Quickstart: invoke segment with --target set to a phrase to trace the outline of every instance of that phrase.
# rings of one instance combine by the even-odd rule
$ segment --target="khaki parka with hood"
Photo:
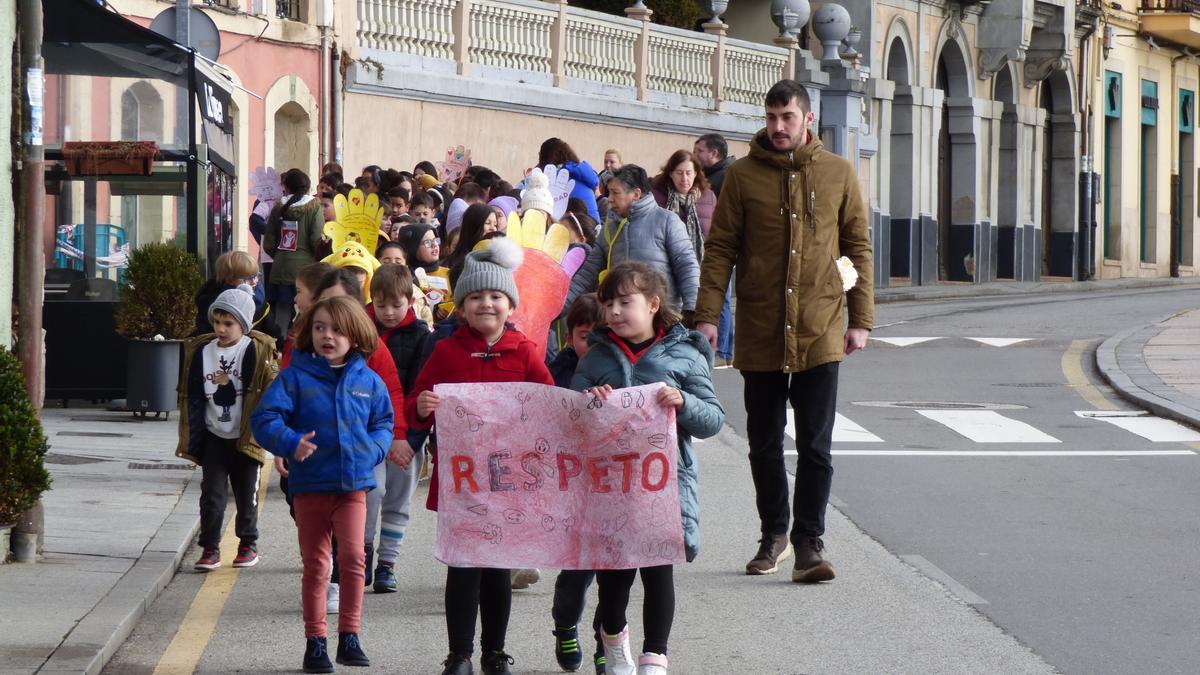
[[[751,142],[749,155],[735,162],[728,170],[705,247],[695,321],[717,324],[729,278],[736,264],[735,367],[741,370],[797,372],[844,359],[845,312],[849,308],[849,327],[871,329],[874,321],[873,267],[867,210],[851,163],[825,149],[816,137],[791,152],[773,150],[764,129]],[[844,292],[835,260],[844,255],[852,261],[860,277],[850,292]]]

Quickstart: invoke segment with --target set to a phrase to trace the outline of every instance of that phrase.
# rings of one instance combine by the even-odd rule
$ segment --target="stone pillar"
[[[550,63],[554,86],[561,88],[565,86],[565,61],[567,42],[567,10],[568,4],[567,0],[548,0],[558,6],[556,19],[551,28],[550,44],[551,52],[551,59]]]
[[[725,69],[725,50],[728,25],[718,19],[702,25],[704,32],[717,37],[717,45],[712,55],[710,68],[711,76],[711,94],[714,103],[713,109],[720,112],[725,111],[725,98],[724,93],[726,76]]]
[[[459,0],[452,13],[452,27],[454,39],[453,51],[457,67],[457,74],[463,76],[470,75],[469,45],[470,39],[470,22],[471,0]]]
[[[892,125],[892,105],[896,84],[890,80],[870,79],[866,84],[869,106],[878,101],[878,113],[873,115],[867,126],[872,130],[869,139],[873,144],[870,177],[871,193],[864,196],[870,200],[871,210],[875,281],[876,287],[885,288],[890,285],[892,248],[891,241],[891,161],[893,149],[891,145]]]
[[[639,101],[646,101],[648,89],[649,49],[649,29],[650,21],[653,11],[641,4],[640,0],[638,4],[627,8],[624,11],[627,17],[641,22],[641,28],[639,36],[634,48],[635,72],[635,84]]]

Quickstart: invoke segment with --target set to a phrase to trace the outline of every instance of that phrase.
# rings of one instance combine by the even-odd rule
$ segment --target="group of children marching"
[[[302,600],[306,646],[302,664],[305,672],[333,672],[327,645],[326,614],[338,611],[336,662],[354,667],[370,665],[359,636],[364,586],[383,592],[397,590],[395,565],[420,475],[422,448],[434,427],[438,398],[432,389],[439,383],[530,382],[568,387],[605,399],[614,389],[662,382],[656,403],[676,409],[679,442],[678,479],[687,560],[694,559],[698,546],[697,473],[690,438],[716,435],[725,417],[711,381],[713,354],[705,338],[681,325],[663,275],[643,263],[625,263],[610,270],[594,295],[581,296],[567,311],[567,344],[547,366],[546,355],[508,321],[521,300],[513,272],[521,264],[522,248],[501,237],[464,258],[452,286],[453,314],[437,333],[421,318],[420,295],[408,266],[388,263],[374,270],[314,263],[295,271],[295,318],[277,363],[273,340],[253,329],[261,313],[248,254],[233,252],[221,257],[217,277],[224,289],[200,311],[212,330],[189,343],[185,364],[179,453],[203,467],[199,571],[220,567],[219,543],[229,484],[237,507],[235,531],[240,543],[233,567],[251,567],[258,562],[256,512],[262,461],[273,454],[296,526],[303,565]],[[552,612],[557,660],[565,670],[577,670],[583,661],[578,631],[588,587],[595,579],[600,597],[595,619],[597,673],[656,675],[667,673],[667,649],[675,605],[672,565],[634,570],[562,571],[557,579]],[[504,651],[513,587],[512,570],[447,567],[445,609],[449,648],[443,675],[473,674],[476,616],[482,620],[480,668],[484,674],[506,674],[515,660]],[[631,586],[639,572],[645,588],[645,635],[639,657],[632,654],[626,615]],[[436,453],[427,507],[438,509]],[[372,570],[376,530],[379,534],[378,562]],[[408,256],[419,254],[419,238]]]

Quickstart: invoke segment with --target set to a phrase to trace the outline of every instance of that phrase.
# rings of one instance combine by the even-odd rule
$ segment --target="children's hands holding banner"
[[[417,408],[418,415],[422,420],[428,418],[436,409],[440,402],[440,398],[431,391],[426,390],[420,393],[418,397]]]
[[[665,408],[673,408],[677,410],[682,410],[684,403],[684,399],[680,390],[668,386],[664,386],[656,393],[656,402],[661,406]]]

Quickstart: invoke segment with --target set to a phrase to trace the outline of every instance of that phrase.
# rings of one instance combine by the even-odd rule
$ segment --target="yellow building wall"
[[[1122,78],[1120,131],[1121,141],[1119,162],[1111,164],[1120,171],[1119,230],[1119,245],[1114,257],[1104,257],[1103,188],[1097,210],[1097,255],[1101,260],[1096,273],[1103,278],[1130,277],[1162,277],[1170,274],[1171,218],[1171,179],[1178,172],[1179,114],[1179,78],[1197,80],[1197,66],[1172,62],[1175,52],[1162,49],[1150,50],[1143,39],[1132,40],[1118,40],[1106,58],[1101,57],[1096,79],[1092,82],[1095,105],[1095,167],[1101,173],[1105,166],[1104,123],[1105,71],[1120,73]],[[1158,103],[1155,146],[1155,185],[1149,206],[1153,210],[1148,219],[1154,230],[1147,236],[1145,262],[1141,250],[1141,158],[1142,154],[1141,89],[1143,79],[1158,83]],[[1195,167],[1182,179],[1196,181]],[[1196,133],[1191,133],[1194,154],[1196,150]],[[1193,268],[1185,268],[1180,273],[1191,276]],[[1125,30],[1135,29],[1137,24],[1131,24]]]
[[[570,144],[580,158],[589,162],[597,171],[602,170],[605,149],[614,148],[620,150],[624,162],[638,164],[653,176],[675,150],[693,148],[695,136],[621,127],[603,124],[534,116],[505,111],[354,93],[345,96],[345,120],[387,120],[386,124],[348,124],[344,130],[344,167],[351,176],[361,167],[371,164],[410,170],[420,160],[443,161],[449,148],[461,145],[470,150],[473,163],[487,166],[515,184],[536,161],[540,144],[548,138],[557,136]],[[747,143],[730,141],[730,154],[744,156],[748,147]]]

